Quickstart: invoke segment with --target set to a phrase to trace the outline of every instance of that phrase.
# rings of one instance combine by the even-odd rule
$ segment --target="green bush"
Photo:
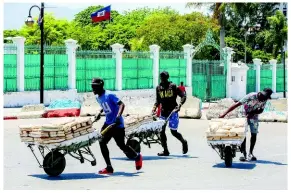
[[[253,60],[255,58],[262,59],[260,60],[264,63],[269,63],[269,60],[274,59],[273,55],[271,53],[267,53],[263,51],[259,50],[256,50],[252,52],[252,56]]]

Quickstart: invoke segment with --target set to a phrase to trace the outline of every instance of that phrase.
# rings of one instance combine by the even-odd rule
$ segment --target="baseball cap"
[[[271,96],[273,93],[272,89],[268,88],[264,88],[263,91],[260,92],[269,99],[271,99]]]
[[[93,78],[91,82],[91,85],[102,86],[104,85],[104,82],[102,78],[98,77],[97,78]]]

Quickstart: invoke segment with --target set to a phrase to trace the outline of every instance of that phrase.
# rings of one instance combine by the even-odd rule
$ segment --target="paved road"
[[[261,123],[260,131],[255,152],[258,158],[258,162],[240,163],[238,160],[240,154],[238,154],[234,161],[233,168],[224,168],[224,164],[215,151],[208,146],[205,139],[205,131],[208,122],[205,120],[181,120],[180,130],[188,140],[189,146],[189,152],[187,156],[181,156],[181,144],[168,133],[169,148],[171,152],[172,156],[165,158],[155,156],[162,148],[158,145],[154,145],[150,150],[147,146],[142,146],[142,150],[144,157],[144,168],[139,172],[135,171],[134,163],[126,159],[122,152],[117,148],[114,141],[109,142],[109,147],[111,151],[112,162],[116,172],[110,176],[102,176],[97,174],[98,169],[104,168],[104,162],[97,143],[93,144],[92,150],[97,158],[97,166],[92,167],[89,163],[80,164],[77,160],[67,156],[67,166],[63,174],[57,178],[51,178],[47,176],[37,163],[29,149],[20,141],[18,133],[18,125],[43,122],[50,120],[48,119],[28,120],[4,121],[4,189],[11,189],[111,189],[287,189],[287,124],[283,123]]]

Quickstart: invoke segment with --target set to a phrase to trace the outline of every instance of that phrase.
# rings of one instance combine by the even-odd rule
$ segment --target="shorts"
[[[123,141],[124,143],[125,137],[125,129],[123,128],[119,128],[115,126],[114,126],[108,130],[105,134],[103,138],[102,142],[107,144],[111,139],[113,137],[115,140],[117,144],[119,144]],[[109,125],[105,123],[102,127],[101,130],[102,131],[108,127]]]
[[[257,134],[258,133],[259,121],[258,119],[250,119],[248,118],[247,120],[250,130],[251,133]]]
[[[168,125],[171,130],[178,130],[179,121],[179,117],[178,112],[174,112],[176,113],[173,113],[169,119]],[[161,116],[160,119],[165,120],[166,120],[166,118]]]

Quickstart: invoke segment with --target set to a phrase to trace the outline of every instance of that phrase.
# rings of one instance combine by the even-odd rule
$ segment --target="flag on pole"
[[[111,18],[111,6],[112,5],[108,6],[99,10],[98,10],[95,12],[91,14],[92,23],[93,22],[95,23],[108,20],[112,19]]]

